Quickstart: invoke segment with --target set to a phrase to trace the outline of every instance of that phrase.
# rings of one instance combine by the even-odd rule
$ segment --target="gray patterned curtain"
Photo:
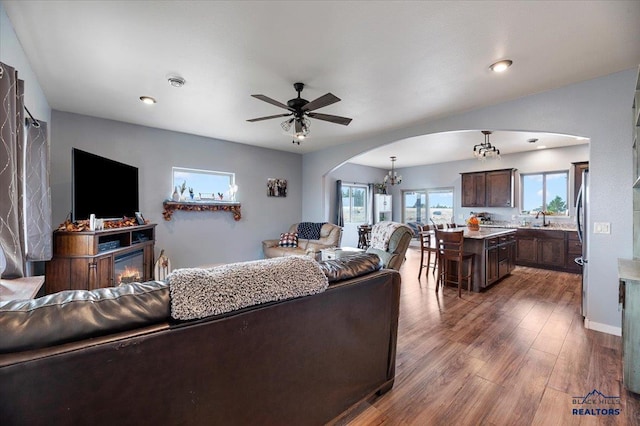
[[[26,208],[24,214],[26,233],[26,260],[31,261],[42,261],[51,260],[52,254],[51,201],[49,179],[49,149],[47,123],[39,120],[35,123],[27,119],[26,142],[25,181],[24,190],[25,204]]]
[[[336,219],[335,224],[339,226],[344,226],[343,208],[342,197],[342,181],[337,179],[336,184]]]
[[[6,256],[7,266],[2,276],[6,278],[18,278],[24,276],[25,263],[24,250],[24,234],[20,225],[23,221],[21,203],[23,195],[21,178],[23,167],[23,156],[19,154],[22,152],[24,141],[23,137],[24,109],[23,99],[24,85],[22,81],[18,79],[16,70],[0,62],[0,207],[0,244]]]

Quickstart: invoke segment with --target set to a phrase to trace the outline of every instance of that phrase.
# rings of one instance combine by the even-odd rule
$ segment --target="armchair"
[[[310,255],[316,257],[320,250],[327,248],[340,247],[342,235],[342,227],[329,223],[325,223],[321,225],[319,239],[314,239],[298,238],[296,247],[286,247],[280,246],[280,239],[275,239],[265,240],[262,242],[265,258],[269,258],[293,255]],[[295,223],[289,228],[288,233],[297,233],[299,224]]]
[[[366,252],[378,255],[384,268],[399,270],[405,259],[405,254],[412,239],[414,234],[410,227],[403,224],[389,221],[383,221],[374,225],[371,232],[371,241],[370,246]]]

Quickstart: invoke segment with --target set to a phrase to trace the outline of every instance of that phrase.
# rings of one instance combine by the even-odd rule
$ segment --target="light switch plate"
[[[594,234],[610,234],[610,223],[606,222],[594,222]]]

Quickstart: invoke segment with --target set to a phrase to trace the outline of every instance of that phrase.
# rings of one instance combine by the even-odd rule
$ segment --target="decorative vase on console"
[[[172,200],[176,202],[180,201],[180,195],[178,191],[178,187],[176,186],[172,195]]]

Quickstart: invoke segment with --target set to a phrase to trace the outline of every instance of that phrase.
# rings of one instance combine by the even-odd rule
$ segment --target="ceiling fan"
[[[262,117],[246,120],[252,122],[284,117],[291,117],[280,124],[285,131],[289,131],[293,125],[295,129],[293,142],[299,145],[301,140],[305,138],[310,132],[310,122],[308,118],[312,118],[347,126],[353,120],[350,118],[313,112],[313,111],[340,101],[341,99],[330,93],[328,93],[312,101],[301,98],[301,93],[304,87],[303,83],[298,82],[293,85],[298,94],[297,98],[289,99],[286,105],[280,102],[261,94],[255,94],[250,96],[276,106],[289,110],[289,112],[281,114]]]

